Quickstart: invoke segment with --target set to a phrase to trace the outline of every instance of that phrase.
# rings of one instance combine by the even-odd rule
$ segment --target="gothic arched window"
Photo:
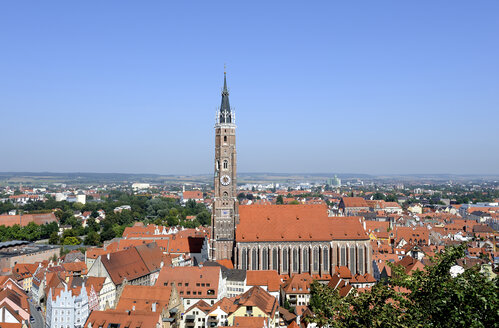
[[[251,259],[252,267],[251,265],[252,270],[257,270],[258,268],[258,253],[256,248],[253,248],[252,250]]]
[[[299,264],[298,254],[298,250],[295,248],[294,247],[292,254],[292,268],[293,272],[298,272]]]
[[[268,254],[268,249],[266,248],[264,248],[262,252],[262,269],[264,270],[268,270],[268,259],[269,261]]]
[[[323,250],[323,270],[328,271],[329,271],[329,251],[328,247],[325,247]]]
[[[308,247],[303,249],[303,256],[302,260],[303,266],[303,272],[309,272],[309,249]]]
[[[364,268],[364,248],[363,246],[358,249],[358,254],[359,258],[358,265],[359,268],[358,269],[360,274],[364,274],[365,273]]]
[[[224,142],[227,142],[227,136],[224,136]]]
[[[272,270],[274,270],[278,271],[278,264],[279,266],[278,258],[278,249],[274,248],[272,251]]]
[[[241,269],[243,270],[247,270],[247,262],[248,264],[247,256],[248,258],[247,249],[245,248],[243,248],[241,253]]]
[[[283,272],[287,272],[288,270],[289,257],[288,250],[289,249],[285,248],[283,250],[283,255],[282,264]]]
[[[315,247],[313,250],[313,260],[312,258],[313,266],[313,270],[314,272],[318,272],[319,270],[319,256],[320,252],[318,247]]]
[[[228,160],[224,160],[223,163],[223,168],[224,170],[228,169]]]
[[[342,246],[344,247],[341,247],[340,252],[340,266],[345,266],[347,265],[346,258],[346,247]]]
[[[349,258],[350,266],[349,268],[352,273],[353,274],[357,273],[356,262],[355,246],[351,246],[350,249]]]

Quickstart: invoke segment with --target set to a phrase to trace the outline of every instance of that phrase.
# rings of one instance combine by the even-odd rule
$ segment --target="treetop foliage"
[[[417,271],[408,276],[401,267],[393,267],[392,274],[393,278],[385,284],[379,283],[367,291],[357,294],[353,291],[346,297],[340,297],[337,291],[327,286],[316,282],[312,283],[310,307],[315,316],[306,319],[315,323],[320,327],[406,327],[410,328],[415,327],[499,327],[499,289],[498,278],[489,281],[477,266],[466,269],[463,273],[455,277],[450,276],[450,268],[455,264],[457,259],[464,257],[467,244],[445,248],[445,252],[436,255],[431,265],[427,266],[424,271]]]

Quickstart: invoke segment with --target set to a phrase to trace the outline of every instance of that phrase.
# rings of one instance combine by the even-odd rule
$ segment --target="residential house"
[[[175,286],[183,302],[184,308],[188,308],[199,301],[202,300],[211,305],[226,295],[226,287],[222,275],[220,267],[201,266],[203,267],[162,267],[155,286]]]

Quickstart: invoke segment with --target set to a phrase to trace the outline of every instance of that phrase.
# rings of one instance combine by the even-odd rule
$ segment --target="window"
[[[295,247],[295,249],[293,249],[292,257],[293,263],[293,272],[298,272],[299,259],[298,258],[298,251]]]
[[[268,254],[268,249],[266,248],[264,248],[262,252],[262,269],[264,270],[268,270],[268,259],[269,261]]]
[[[253,247],[251,256],[252,256],[251,260],[252,264],[252,270],[257,270],[258,268],[258,258],[257,249]]]
[[[315,272],[319,271],[319,252],[320,254],[319,247],[318,249],[317,247],[313,249],[313,271]]]
[[[341,247],[340,252],[341,256],[340,254],[340,266],[346,266],[346,249],[345,247]]]
[[[241,266],[242,270],[247,270],[247,262],[248,264],[247,257],[247,249],[245,248],[243,248],[241,253]]]
[[[275,247],[272,252],[272,269],[277,271],[278,269],[278,251]]]
[[[223,163],[223,168],[224,170],[228,169],[228,160],[224,160]]]
[[[329,271],[329,250],[326,246],[323,250],[323,268],[325,271]]]
[[[282,254],[283,254],[283,258],[282,263],[283,261],[282,269],[283,267],[283,272],[287,272],[288,270],[288,264],[289,260],[288,249],[286,248],[284,248]]]
[[[309,250],[308,248],[304,248],[303,251],[303,256],[302,260],[303,266],[303,270],[304,272],[308,272],[309,270]]]
[[[227,142],[227,136],[224,136],[224,142]]]
[[[358,251],[359,259],[359,270],[360,274],[364,274],[365,273],[364,268],[364,247],[360,247],[362,248],[359,248],[359,253]]]
[[[351,264],[349,268],[353,275],[354,274],[357,272],[356,269],[356,261],[355,250],[355,246],[351,246],[353,247],[350,247],[350,252],[349,256],[350,264]]]

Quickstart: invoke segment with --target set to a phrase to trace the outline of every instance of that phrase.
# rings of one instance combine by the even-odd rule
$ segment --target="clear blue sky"
[[[213,169],[214,117],[223,81],[223,63],[227,63],[230,100],[237,112],[238,172],[437,173],[499,173],[499,0],[459,1],[261,1],[1,1],[0,7],[0,171],[103,172],[182,174],[210,173]]]

